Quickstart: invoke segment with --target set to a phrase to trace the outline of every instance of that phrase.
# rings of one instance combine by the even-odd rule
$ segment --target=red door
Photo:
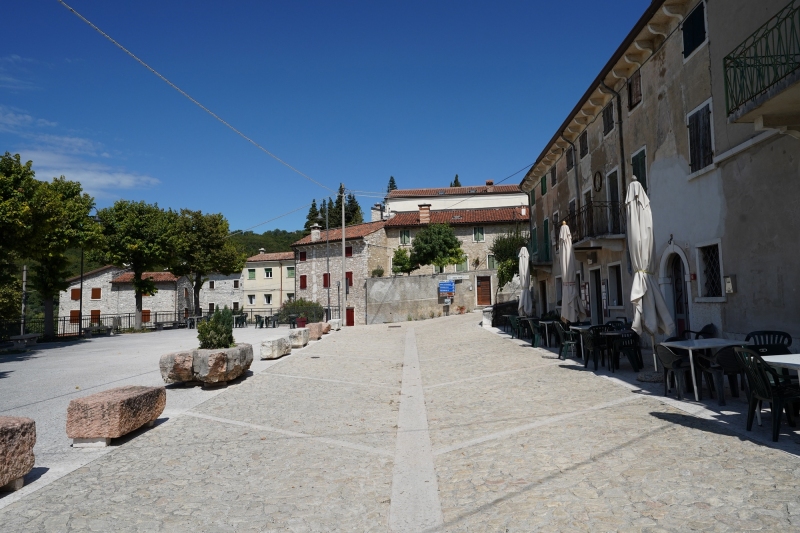
[[[346,326],[354,326],[354,308],[350,307],[346,308]]]
[[[477,304],[480,306],[487,306],[491,305],[491,277],[485,276],[487,277],[479,276],[477,279]]]

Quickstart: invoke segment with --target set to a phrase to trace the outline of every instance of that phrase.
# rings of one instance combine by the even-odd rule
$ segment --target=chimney
[[[419,204],[419,220],[420,224],[430,224],[430,210],[431,204]]]
[[[375,204],[371,207],[371,222],[379,221],[383,219],[383,204],[379,202]]]
[[[487,188],[487,192],[492,192],[494,187],[494,181],[492,180],[486,180],[485,184]]]
[[[315,224],[311,226],[311,240],[312,242],[316,242],[321,240],[321,236],[320,231],[321,227],[320,225],[315,223]]]
[[[265,252],[265,247],[264,249],[263,247],[258,249],[259,254],[264,254]]]

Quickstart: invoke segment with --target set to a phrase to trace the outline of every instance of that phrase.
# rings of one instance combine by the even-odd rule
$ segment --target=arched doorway
[[[673,305],[676,333],[678,336],[682,336],[685,330],[690,329],[689,318],[689,310],[688,295],[686,289],[684,265],[681,257],[677,254],[672,254],[668,263],[668,272],[672,287]]]

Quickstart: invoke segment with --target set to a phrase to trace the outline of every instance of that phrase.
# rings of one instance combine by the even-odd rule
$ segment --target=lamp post
[[[330,287],[331,283],[330,274],[330,263],[329,240],[329,214],[330,206],[328,205],[325,210],[326,217],[325,218],[326,240],[326,271],[328,275],[327,300],[326,320],[331,320],[331,310]],[[317,218],[321,223],[321,216]]]

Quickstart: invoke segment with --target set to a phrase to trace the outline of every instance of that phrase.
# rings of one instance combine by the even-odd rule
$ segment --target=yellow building
[[[262,247],[259,254],[248,258],[243,270],[242,283],[244,301],[242,307],[245,311],[254,314],[272,314],[273,310],[277,310],[284,302],[294,299],[295,293],[295,257],[294,252],[265,253]]]

